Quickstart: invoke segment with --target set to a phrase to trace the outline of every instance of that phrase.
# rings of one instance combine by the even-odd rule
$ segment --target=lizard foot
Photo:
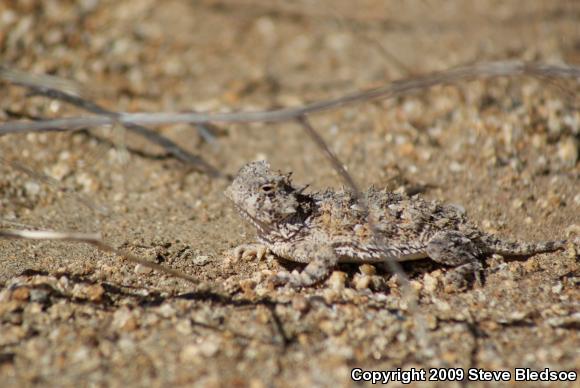
[[[264,245],[255,243],[257,244],[243,244],[237,247],[232,250],[230,256],[233,262],[239,261],[240,259],[245,260],[249,260],[255,258],[261,260],[265,257],[268,252],[268,248]]]

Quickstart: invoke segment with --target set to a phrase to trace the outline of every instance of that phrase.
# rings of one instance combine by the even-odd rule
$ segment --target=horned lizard
[[[479,275],[483,268],[482,259],[495,253],[505,256],[527,256],[564,249],[568,245],[566,240],[531,243],[506,241],[482,231],[470,222],[459,207],[426,200],[418,196],[410,196],[372,188],[361,194],[368,208],[361,206],[354,195],[347,191],[326,190],[321,192],[306,193],[306,187],[295,187],[291,180],[291,173],[273,172],[266,161],[251,162],[243,167],[225,193],[241,214],[256,227],[261,245],[241,246],[238,253],[248,250],[259,257],[268,249],[277,256],[292,261],[307,264],[303,271],[281,272],[276,276],[276,281],[298,287],[312,285],[324,279],[338,262],[382,264],[388,259],[400,262],[428,258],[454,268],[446,273],[445,282],[456,287],[464,287],[467,275],[475,275],[476,282],[481,283]],[[381,236],[377,242],[376,233]]]

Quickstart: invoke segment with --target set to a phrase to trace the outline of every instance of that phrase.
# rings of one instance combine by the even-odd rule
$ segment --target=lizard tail
[[[487,253],[496,253],[505,256],[530,256],[542,253],[552,252],[566,249],[569,240],[559,240],[539,242],[523,242],[503,240],[493,235],[489,235],[483,238],[483,240]]]

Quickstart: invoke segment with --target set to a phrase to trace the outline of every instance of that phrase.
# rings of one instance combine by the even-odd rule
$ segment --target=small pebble
[[[191,335],[192,331],[192,325],[190,320],[188,319],[181,319],[175,326],[176,331],[181,334],[186,336]]]
[[[210,257],[205,255],[199,255],[201,256],[197,256],[192,260],[193,264],[200,266],[202,266],[210,262]]]
[[[522,267],[526,269],[524,270],[529,273],[536,272],[541,270],[541,267],[538,261],[536,260],[527,260],[526,262],[522,263]]]
[[[199,347],[200,353],[205,357],[211,357],[215,355],[219,350],[219,342],[215,340],[212,340],[208,339],[204,341],[199,345]]]
[[[442,312],[446,312],[451,311],[451,305],[446,301],[436,298],[432,298],[432,300],[437,309]]]
[[[184,346],[180,353],[179,357],[182,362],[187,363],[191,363],[196,361],[200,359],[200,351],[198,345],[194,344],[191,344]]]
[[[462,171],[466,168],[463,165],[455,161],[454,161],[449,164],[449,170],[454,173],[457,173]]]
[[[257,283],[252,279],[244,279],[239,282],[240,288],[244,294],[245,297],[250,299],[255,298],[256,294],[257,295],[256,291],[256,287]]]
[[[419,281],[415,280],[411,280],[409,283],[412,289],[416,291],[420,291],[423,287],[423,286]]]
[[[359,266],[359,270],[362,274],[366,275],[371,276],[376,274],[376,268],[374,265],[368,264],[364,264]]]
[[[176,311],[173,306],[167,303],[165,303],[159,307],[157,311],[163,318],[170,318],[176,315]]]
[[[33,197],[39,194],[41,189],[39,184],[34,181],[29,181],[25,183],[24,188],[27,195]]]
[[[550,193],[547,198],[547,205],[553,208],[558,207],[565,205],[565,203],[562,199],[560,195],[556,193]]]
[[[114,313],[113,317],[112,326],[117,329],[123,331],[129,332],[134,331],[138,327],[138,323],[136,318],[131,311],[126,308],[121,308]]]
[[[214,356],[219,350],[219,342],[211,339],[207,339],[202,342],[198,344],[189,344],[185,346],[180,353],[180,357],[181,361],[186,362],[192,362],[199,361],[202,357],[208,358]]]
[[[417,152],[415,146],[411,143],[407,142],[398,147],[398,149],[397,149],[401,156],[405,157],[409,157],[415,159],[417,159]]]
[[[274,291],[274,286],[273,282],[269,282],[266,284],[258,284],[255,290],[256,295],[261,297],[270,294]]]
[[[18,287],[12,292],[11,297],[12,300],[21,301],[19,302],[27,301],[30,297],[30,292],[28,288],[26,287]]]
[[[145,266],[141,264],[137,264],[134,269],[134,272],[139,275],[141,275],[150,274],[153,270],[152,268]]]
[[[329,288],[327,288],[323,290],[323,296],[325,303],[330,305],[332,304],[338,299],[339,295],[339,291]]]
[[[30,290],[30,300],[31,302],[42,303],[46,303],[49,299],[50,293],[51,293],[49,289],[43,288],[34,288]]]
[[[99,284],[93,284],[95,285],[91,285],[86,288],[86,294],[89,300],[94,301],[92,302],[97,302],[101,301],[105,293],[105,289]]]
[[[347,276],[348,275],[344,272],[338,271],[333,271],[332,275],[330,277],[327,282],[328,286],[332,289],[336,291],[340,291],[344,289]]]
[[[364,275],[356,274],[353,280],[355,288],[355,289],[360,290],[368,289],[370,284],[371,284],[372,277],[367,275]]]
[[[330,320],[325,319],[318,324],[319,329],[327,335],[330,336],[334,335],[336,332],[334,322]]]
[[[438,321],[436,316],[432,314],[428,314],[425,318],[426,324],[428,329],[433,330],[435,330],[436,329],[438,325]]]
[[[426,273],[423,280],[424,286],[424,290],[429,293],[432,293],[436,291],[438,284],[438,279],[428,273]]]
[[[297,311],[304,313],[305,312],[309,309],[310,305],[308,300],[302,295],[299,294],[292,298],[292,308]]]
[[[68,176],[71,172],[71,169],[67,162],[60,162],[56,164],[50,169],[50,174],[53,178],[57,180],[62,181],[64,177]]]
[[[569,137],[559,143],[558,151],[558,155],[562,162],[570,166],[574,166],[578,160],[579,156],[579,151],[580,145],[577,140],[572,137]]]
[[[239,283],[241,290],[245,293],[252,291],[256,288],[257,282],[253,279],[244,279],[239,282]]]
[[[575,224],[568,226],[565,230],[565,234],[567,238],[571,238],[575,236],[580,238],[580,225]]]

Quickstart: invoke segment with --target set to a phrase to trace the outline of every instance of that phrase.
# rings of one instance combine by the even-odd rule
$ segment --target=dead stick
[[[292,121],[304,116],[358,103],[400,96],[438,85],[452,84],[462,80],[508,76],[530,76],[541,79],[546,77],[557,78],[575,78],[580,79],[580,66],[560,65],[551,65],[518,61],[500,61],[498,62],[480,63],[407,79],[395,81],[382,87],[366,91],[353,93],[334,99],[324,100],[293,108],[287,108],[269,111],[218,113],[121,113],[115,118],[104,115],[100,115],[85,117],[74,117],[33,122],[7,122],[0,125],[0,135],[9,133],[24,132],[75,130],[92,126],[111,125],[117,122],[122,124],[159,125],[163,124],[225,122],[236,123],[274,122]]]
[[[130,253],[113,247],[102,240],[99,233],[90,233],[64,232],[44,230],[39,231],[35,230],[25,230],[3,229],[0,232],[0,237],[8,238],[32,240],[49,240],[79,242],[86,243],[94,246],[100,250],[118,255],[130,262],[148,267],[161,273],[165,273],[178,278],[186,280],[194,284],[201,283],[198,279],[178,271],[140,258]]]

